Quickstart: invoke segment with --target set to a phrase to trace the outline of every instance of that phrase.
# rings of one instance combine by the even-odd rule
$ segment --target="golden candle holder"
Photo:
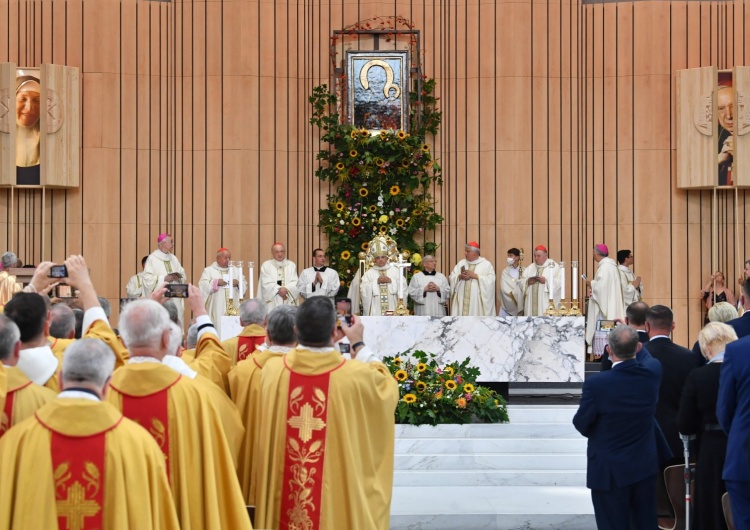
[[[569,310],[568,313],[569,316],[581,316],[581,312],[579,308],[578,301],[577,299],[571,301],[571,305]]]
[[[545,312],[545,316],[558,316],[558,312],[556,308],[555,307],[554,300],[550,300],[550,302],[549,306]]]
[[[394,310],[394,315],[397,316],[408,316],[411,314],[410,313],[408,309],[404,303],[403,298],[399,298],[397,306],[395,312]]]
[[[570,314],[569,310],[567,306],[567,300],[561,300],[559,306],[559,308],[557,312],[557,316],[563,317],[564,316],[569,316]]]
[[[227,302],[225,316],[239,316],[239,312],[238,310],[234,305],[234,300],[232,299],[228,299]]]

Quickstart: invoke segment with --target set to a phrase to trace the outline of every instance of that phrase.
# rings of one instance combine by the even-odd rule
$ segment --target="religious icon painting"
[[[404,50],[392,51],[347,51],[347,109],[350,123],[356,127],[365,129],[374,134],[382,130],[407,130],[408,122],[409,86],[408,82],[409,76],[408,51]]]

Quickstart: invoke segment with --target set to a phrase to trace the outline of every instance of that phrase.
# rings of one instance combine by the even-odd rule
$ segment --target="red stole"
[[[52,430],[50,443],[51,447],[51,455],[59,529],[72,530],[100,530],[103,526],[103,515],[105,460],[105,443],[106,431],[85,437],[70,437]]]
[[[22,385],[8,390],[4,407],[2,413],[0,416],[0,437],[9,430],[12,424],[14,400],[15,392],[27,387],[33,383],[29,380]]]
[[[167,475],[171,483],[170,456],[169,421],[168,404],[168,391],[170,387],[179,381],[181,377],[177,377],[173,383],[155,393],[144,396],[133,396],[120,392],[122,397],[122,412],[124,416],[138,423],[150,433],[157,443],[164,454],[167,471]]]
[[[257,348],[257,347],[265,343],[265,335],[261,336],[239,336],[238,339],[237,362],[244,360],[250,356]]]
[[[331,373],[342,366],[343,362],[333,370],[317,375],[305,375],[292,371],[289,367],[285,357],[284,362],[290,373],[287,413],[286,441],[281,498],[280,529],[285,530],[301,528],[308,530],[317,530],[320,525],[326,434],[327,430],[328,392]]]

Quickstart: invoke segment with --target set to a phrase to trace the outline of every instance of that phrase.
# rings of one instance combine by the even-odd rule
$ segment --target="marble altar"
[[[405,317],[361,317],[365,328],[364,340],[380,357],[393,356],[408,350],[417,349],[436,354],[438,362],[442,364],[471,358],[472,364],[481,370],[479,381],[523,382],[535,383],[540,382],[583,382],[585,367],[584,317],[429,317],[411,316]]]

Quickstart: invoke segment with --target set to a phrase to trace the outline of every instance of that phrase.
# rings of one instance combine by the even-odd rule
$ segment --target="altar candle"
[[[554,272],[552,269],[549,278],[549,297],[550,301],[554,301]]]
[[[561,265],[561,295],[560,297],[561,301],[566,299],[565,298],[565,285],[566,281],[565,272],[565,267]]]
[[[234,269],[233,265],[230,261],[229,264],[228,268],[229,276],[229,298],[233,300],[234,298],[233,277],[233,269]]]
[[[248,263],[249,273],[249,297],[250,299],[254,298],[254,262],[250,262]]]
[[[572,300],[578,300],[578,265],[575,261],[572,266]]]
[[[403,269],[400,265],[403,263],[403,259],[401,254],[399,254],[399,287],[398,295],[399,299],[403,299],[403,284],[402,279]]]
[[[242,277],[242,271],[241,262],[239,268],[238,266],[239,286],[239,299],[242,300],[244,299],[244,289],[245,287],[244,280]]]

